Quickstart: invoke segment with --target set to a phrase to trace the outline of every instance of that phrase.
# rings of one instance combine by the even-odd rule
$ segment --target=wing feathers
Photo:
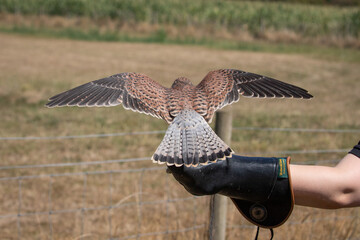
[[[107,102],[103,104],[106,104],[104,105],[114,106],[118,105],[120,103],[121,99],[119,98],[122,93],[122,91],[113,91],[112,95],[110,95]]]
[[[171,119],[166,108],[166,102],[168,89],[162,86],[147,76],[142,74],[132,73],[120,73],[109,77],[90,82],[51,97],[46,105],[48,107],[75,106],[84,107],[82,106],[91,107],[115,106],[122,103],[125,108],[163,118],[167,121]]]
[[[106,92],[106,89],[102,88],[98,88],[100,89],[96,89],[91,95],[87,96],[85,96],[89,99],[89,103],[88,101],[87,106],[102,106],[99,103],[100,99],[103,97]],[[83,100],[79,98],[78,97],[77,102],[76,100],[78,106],[80,105]],[[75,102],[74,103],[75,105]]]
[[[253,82],[252,84],[264,93],[263,97],[275,98],[273,97],[277,96],[272,92],[275,91],[271,88],[267,88],[263,85],[261,85],[261,84],[257,82]]]
[[[254,92],[248,85],[244,84],[241,88],[241,89],[239,88],[240,91],[238,92],[242,95],[246,97],[252,97],[254,96]]]
[[[244,71],[232,69],[222,69],[209,72],[205,77],[196,87],[199,94],[202,94],[202,97],[206,99],[208,108],[207,112],[204,117],[207,121],[211,120],[214,110],[221,108],[238,100],[240,95],[245,97],[268,98],[294,98],[309,99],[313,97],[307,90],[272,78]]]

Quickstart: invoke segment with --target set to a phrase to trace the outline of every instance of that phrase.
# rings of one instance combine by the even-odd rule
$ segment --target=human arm
[[[295,204],[305,206],[329,209],[360,206],[360,158],[350,152],[334,167],[302,165],[290,165],[290,169],[292,178],[292,183],[295,199]]]

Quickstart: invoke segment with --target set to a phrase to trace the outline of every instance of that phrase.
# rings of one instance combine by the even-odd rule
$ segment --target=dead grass
[[[120,108],[72,108],[48,109],[43,107],[48,97],[74,86],[112,74],[126,71],[143,72],[168,87],[177,76],[187,76],[197,84],[209,70],[224,68],[235,68],[268,75],[307,89],[316,97],[312,101],[243,99],[233,107],[235,126],[299,127],[308,128],[360,128],[358,107],[360,103],[358,77],[360,73],[360,64],[321,60],[299,55],[260,53],[208,49],[203,47],[175,46],[146,44],[88,42],[28,37],[0,34],[0,112],[0,136],[49,136],[155,130],[166,129],[166,124],[159,120]],[[47,239],[52,233],[53,239],[104,239],[110,236],[121,238],[139,232],[153,232],[184,228],[208,222],[208,198],[157,205],[132,205],[116,208],[50,215],[53,226],[49,227],[49,214],[21,217],[21,236],[33,239]],[[84,197],[84,175],[22,180],[22,192],[21,213],[44,212],[65,209],[90,208],[119,203],[136,203],[140,201],[156,201],[190,196],[174,180],[163,171],[145,172],[143,176],[139,173],[113,174],[111,182],[108,174],[88,175],[86,193]],[[92,161],[150,156],[163,137],[159,135],[117,137],[96,139],[83,139],[40,141],[2,141],[0,145],[1,166],[13,165]],[[276,239],[356,239],[360,237],[359,218],[345,216],[358,216],[359,209],[348,209],[329,211],[297,207],[288,223],[276,230]],[[260,151],[351,148],[359,139],[357,134],[259,132],[234,130],[231,145],[238,154]],[[48,174],[65,172],[100,171],[149,167],[155,166],[150,162],[99,165],[65,168],[4,170],[0,171],[0,177]],[[17,214],[19,208],[17,180],[0,182],[0,215]],[[255,232],[253,227],[248,228],[245,220],[229,204],[228,227],[228,239],[251,238]],[[17,217],[0,219],[0,235],[6,239],[17,239]],[[145,237],[140,239],[183,239],[188,238],[205,239],[207,228],[191,232]],[[294,161],[341,159],[342,154],[324,154],[292,155]],[[267,232],[263,230],[261,238],[267,238]],[[109,214],[112,222],[109,230]],[[240,224],[245,224],[245,228],[238,228]],[[195,208],[197,218],[193,220]],[[50,202],[48,193],[52,190]]]

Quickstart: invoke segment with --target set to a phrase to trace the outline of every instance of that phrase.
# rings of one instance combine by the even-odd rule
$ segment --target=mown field
[[[26,1],[0,0],[0,31],[6,31],[39,34],[54,35],[95,40],[124,41],[144,39],[148,41],[163,42],[203,43],[223,41],[228,41],[233,45],[240,41],[245,42],[250,42],[254,40],[264,40],[272,42],[313,44],[322,45],[332,45],[359,48],[360,14],[360,6],[342,7],[315,5],[293,4],[281,2],[214,1],[216,0],[207,1],[173,0],[169,1],[159,0],[152,1],[140,0],[127,0],[123,1],[111,0],[96,1],[84,0],[65,0],[61,1],[51,0],[32,0]]]
[[[348,129],[360,129],[360,112],[359,81],[360,69],[358,61],[346,62],[334,59],[314,58],[308,55],[267,53],[211,49],[197,46],[162,45],[158,44],[93,42],[2,34],[0,36],[0,133],[0,137],[31,136],[59,136],[140,131],[166,130],[167,125],[160,120],[126,110],[121,107],[107,108],[66,108],[48,109],[43,106],[50,96],[83,83],[117,73],[129,71],[144,73],[168,87],[176,77],[185,76],[197,83],[211,70],[222,68],[235,68],[267,75],[308,89],[315,97],[311,101],[291,100],[267,100],[242,98],[233,108],[233,126]],[[0,216],[12,215],[0,218],[0,236],[4,239],[16,239],[20,236],[27,239],[87,239],[124,238],[134,234],[129,239],[205,239],[207,227],[188,232],[170,233],[166,235],[136,237],[137,233],[157,232],[191,227],[195,225],[208,224],[208,197],[177,202],[165,202],[168,199],[192,197],[163,170],[159,171],[68,176],[54,177],[54,174],[96,171],[114,171],[158,166],[148,161],[139,162],[102,164],[56,168],[29,168],[0,170],[0,177],[37,176],[43,174],[53,174],[46,177],[20,180],[21,198],[19,194],[19,180],[0,181]],[[150,157],[162,139],[163,134],[58,140],[2,140],[0,144],[1,166],[86,162],[128,158]],[[232,147],[238,154],[255,155],[273,156],[275,151],[329,149],[350,149],[359,139],[359,134],[347,133],[265,132],[257,131],[233,130]],[[346,209],[333,211],[296,207],[288,223],[276,230],[276,239],[360,239],[359,220],[359,209]],[[253,238],[254,230],[229,204],[228,225],[228,239]],[[291,154],[294,162],[339,160],[346,152],[339,153]],[[52,215],[48,211],[60,211],[64,209],[81,209],[85,207],[96,209],[91,211],[66,212]],[[122,204],[129,203],[128,207],[109,209],[95,207]],[[161,204],[140,205],[144,201],[165,201]],[[17,214],[35,213],[42,212],[46,214],[34,214],[17,218]],[[268,231],[262,231],[261,238],[267,238]],[[86,195],[84,191],[84,178],[86,183]]]

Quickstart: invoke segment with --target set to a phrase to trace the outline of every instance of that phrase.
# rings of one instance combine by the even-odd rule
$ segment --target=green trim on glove
[[[287,158],[279,158],[278,161],[278,178],[288,178],[287,162]]]

